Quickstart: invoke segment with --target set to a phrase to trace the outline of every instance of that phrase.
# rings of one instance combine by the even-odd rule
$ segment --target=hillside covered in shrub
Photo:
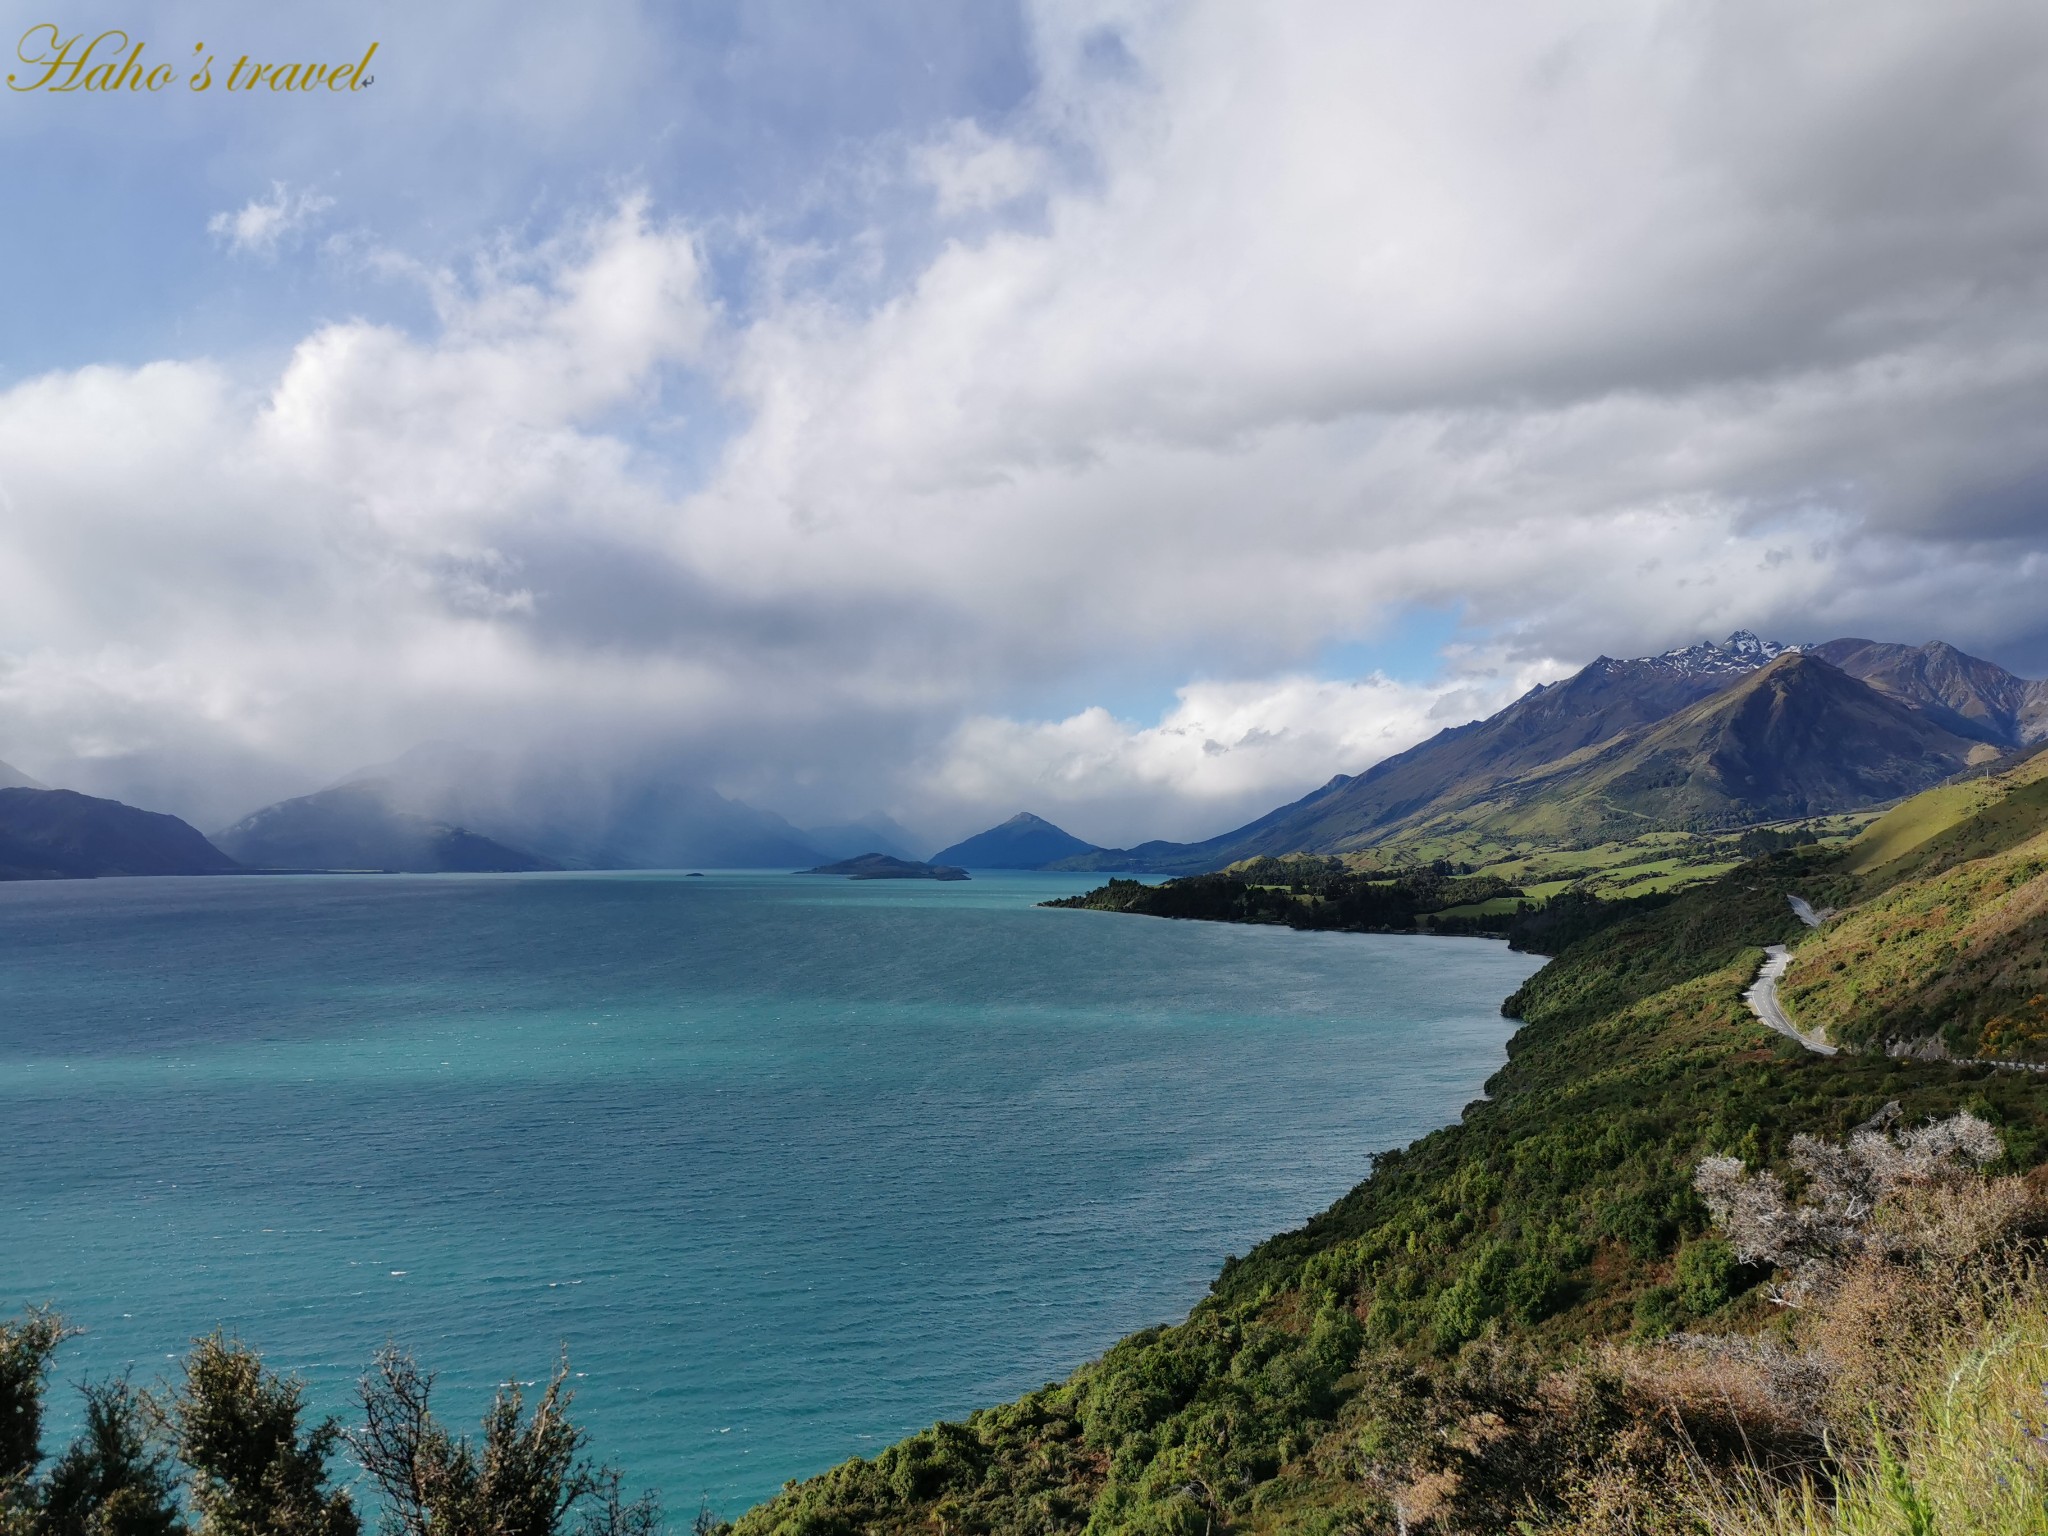
[[[2027,797],[2026,765],[1932,830],[1958,857],[1893,857],[1882,870],[1857,869],[1859,851],[1790,846],[1648,909],[1603,903],[1571,944],[1504,1005],[1521,1022],[1506,1065],[1459,1123],[1378,1159],[1370,1179],[1304,1226],[1229,1261],[1187,1320],[1130,1336],[1065,1380],[793,1486],[737,1522],[737,1536],[852,1536],[852,1532],[1411,1531],[1777,1529],[1802,1498],[1821,1501],[1807,1529],[1828,1529],[1834,1493],[1911,1490],[1909,1411],[1873,1430],[1868,1392],[1880,1381],[1907,1403],[1929,1359],[2017,1316],[2038,1335],[2048,1315],[2029,1258],[2041,1224],[2037,1167],[2048,1154],[2048,1094],[2032,1072],[1851,1050],[1821,1058],[1761,1027],[1741,1000],[1768,944],[1803,939],[1788,895],[1858,913],[1926,900],[1938,880],[1952,908],[2038,898],[2048,879],[2021,851],[2048,826]],[[1855,1222],[1796,1202],[1829,1199],[1816,1167],[1960,1115],[1985,1128],[1991,1154],[1953,1186],[1916,1174],[1854,1203]],[[1789,1253],[1761,1250],[1719,1220],[1699,1179],[1730,1161],[1778,1182],[1816,1234],[1827,1279],[1797,1306],[1784,1296]],[[1940,1008],[1947,969],[1884,989],[1892,1006]],[[2041,960],[2039,931],[2020,927],[2023,961]],[[1829,1024],[1853,1045],[1859,1020],[1853,1008]]]

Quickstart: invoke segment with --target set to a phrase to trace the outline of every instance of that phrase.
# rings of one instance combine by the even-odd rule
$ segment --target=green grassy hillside
[[[1188,1320],[1127,1338],[1064,1381],[791,1487],[737,1521],[737,1536],[880,1532],[954,1532],[1499,1531],[1572,1520],[1617,1456],[1739,1455],[1762,1425],[1737,1423],[1718,1452],[1710,1420],[1643,1411],[1602,1373],[1600,1350],[1685,1329],[1770,1330],[1781,1318],[1754,1287],[1764,1277],[1713,1234],[1690,1179],[1701,1158],[1722,1153],[1776,1165],[1799,1132],[1840,1138],[1894,1102],[1908,1124],[1968,1107],[2000,1128],[2008,1169],[2030,1168],[2048,1156],[2048,1097],[2031,1074],[1855,1053],[1818,1058],[1756,1025],[1740,1000],[1767,944],[1801,936],[1784,894],[1827,900],[1856,882],[1865,901],[1914,901],[1913,876],[1891,885],[1851,873],[1843,851],[1808,847],[1762,858],[1659,904],[1605,910],[1608,925],[1572,944],[1506,1004],[1522,1022],[1504,1068],[1459,1122],[1377,1161],[1372,1177],[1313,1221],[1228,1262]],[[2003,892],[2048,890],[2040,872]],[[1967,819],[1943,835],[1975,836]]]
[[[2009,848],[2040,828],[2042,811],[2048,807],[2048,750],[2036,748],[2027,756],[1994,772],[1983,772],[1924,793],[1888,810],[1856,836],[1844,868],[1851,874],[1867,877],[1869,889],[1880,889],[1910,875]]]
[[[2048,1061],[2048,843],[2048,752],[2002,774],[1938,790],[1909,802],[1875,823],[1845,854],[1840,877],[1829,887],[1847,910],[1801,947],[1783,988],[1783,1001],[1802,1028],[1819,1028],[1836,1043],[1858,1049],[1937,1048],[1959,1056]]]

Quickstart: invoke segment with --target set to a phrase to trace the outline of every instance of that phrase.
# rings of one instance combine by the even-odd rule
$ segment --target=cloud
[[[943,136],[919,146],[912,154],[913,174],[933,188],[940,217],[947,218],[993,210],[1042,188],[1048,173],[1045,153],[1037,147],[1011,138],[994,137],[972,121],[955,121]]]
[[[628,659],[614,676],[575,642],[554,645],[531,629],[552,546],[587,540],[617,563],[664,564],[654,495],[631,474],[632,450],[588,422],[638,405],[660,370],[704,348],[714,325],[693,237],[630,199],[550,241],[438,279],[440,330],[430,341],[362,320],[326,325],[304,338],[269,385],[251,391],[205,362],[91,368],[34,379],[0,395],[0,477],[11,514],[0,526],[0,567],[21,594],[0,620],[0,718],[38,760],[87,761],[190,752],[208,736],[219,754],[291,764],[316,778],[445,720],[489,730],[499,714],[548,710],[525,734],[590,728],[665,698],[679,708],[722,687],[686,655]]]
[[[1570,670],[1551,662],[1509,666],[1469,658],[1457,679],[1432,685],[1400,683],[1379,675],[1339,682],[1300,674],[1260,680],[1196,682],[1178,689],[1175,704],[1153,726],[1138,725],[1094,706],[1057,721],[1023,721],[996,715],[973,715],[952,732],[923,774],[921,784],[930,812],[949,814],[966,830],[980,830],[976,817],[991,806],[1023,807],[1074,819],[1076,833],[1114,846],[1159,837],[1196,840],[1261,814],[1339,771],[1356,771],[1457,724],[1499,709],[1532,686]]]
[[[269,196],[254,198],[237,211],[216,213],[208,220],[208,232],[226,244],[230,252],[268,257],[276,254],[281,245],[307,228],[322,213],[334,206],[335,198],[307,190],[292,192],[283,182],[274,182]]]
[[[2011,659],[2048,647],[2048,128],[2048,12],[2016,0],[1693,6],[1302,4],[1283,8],[1044,0],[1028,9],[1036,89],[1014,113],[942,120],[834,152],[843,227],[792,204],[723,223],[642,195],[590,190],[594,213],[512,225],[462,265],[383,253],[430,310],[309,326],[271,375],[200,358],[55,372],[0,394],[0,570],[15,597],[0,618],[0,755],[47,779],[50,761],[217,749],[323,776],[432,736],[659,741],[722,785],[820,820],[881,806],[916,824],[994,819],[1028,803],[1099,840],[1207,834],[1510,696],[1544,670],[1753,628],[1784,639],[1939,636]],[[1463,613],[1467,642],[1430,685],[1316,676],[1313,659],[1419,604]],[[278,186],[216,231],[247,250],[280,249],[307,195]],[[1088,690],[1106,674],[1181,688],[1158,723],[1117,720]]]

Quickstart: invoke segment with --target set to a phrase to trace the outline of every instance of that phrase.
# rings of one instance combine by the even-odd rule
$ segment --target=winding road
[[[1750,988],[1742,996],[1756,1018],[1770,1028],[1795,1040],[1811,1052],[1827,1056],[1838,1055],[1838,1048],[1826,1042],[1819,1033],[1802,1032],[1792,1023],[1779,997],[1778,988],[1792,961],[1792,949],[1780,943],[1766,946],[1766,958]],[[1944,1055],[1937,1058],[1958,1065],[1974,1065],[2048,1073],[2048,1065],[1988,1058],[1957,1058]],[[1825,919],[1836,914],[1832,908],[1817,912],[1802,897],[1788,894],[1786,899],[1799,919],[1810,928],[1818,928]]]
[[[1779,998],[1778,987],[1792,959],[1792,951],[1784,944],[1773,944],[1766,948],[1766,959],[1751,987],[1743,995],[1743,1000],[1759,1020],[1772,1029],[1798,1042],[1812,1052],[1828,1056],[1836,1055],[1838,1049],[1817,1035],[1802,1032],[1792,1023]],[[1801,918],[1817,926],[1803,911]],[[1793,898],[1796,907],[1804,904]]]

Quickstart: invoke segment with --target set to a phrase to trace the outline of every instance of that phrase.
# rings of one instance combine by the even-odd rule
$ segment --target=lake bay
[[[1184,1315],[1223,1259],[1319,1210],[1367,1174],[1370,1156],[1452,1120],[1505,1058],[1500,1001],[1541,963],[1493,941],[1317,934],[1037,909],[1103,876],[989,873],[952,885],[719,873],[122,880],[0,885],[0,1313],[51,1300],[87,1332],[59,1355],[48,1451],[74,1422],[74,1380],[127,1369],[150,1381],[199,1333],[221,1323],[309,1382],[317,1406],[342,1413],[373,1350],[394,1338],[436,1371],[443,1418],[471,1427],[499,1378],[542,1379],[565,1343],[593,1446],[686,1521],[702,1499],[728,1517],[791,1479],[1061,1376],[1129,1330]]]

